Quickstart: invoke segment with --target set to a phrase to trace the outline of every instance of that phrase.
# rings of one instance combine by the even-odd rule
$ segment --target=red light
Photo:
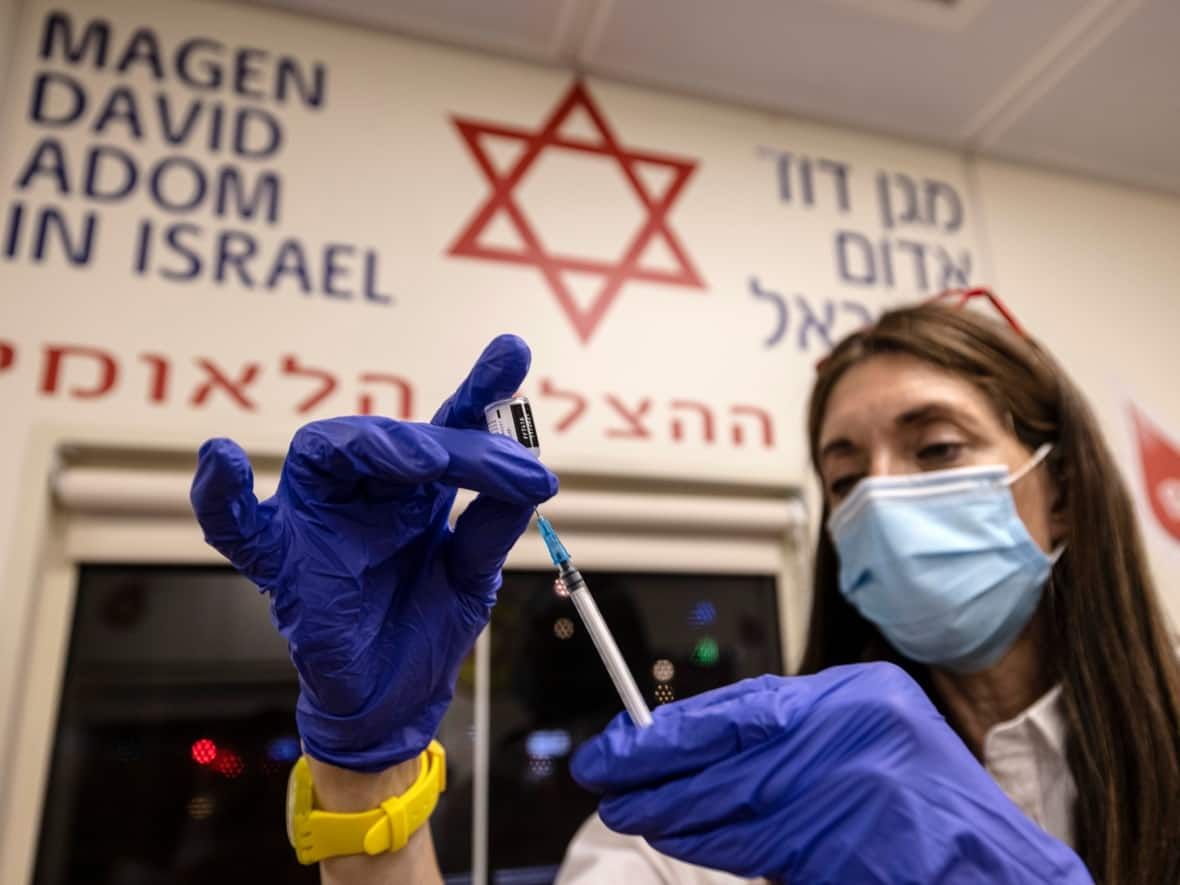
[[[218,751],[215,744],[211,739],[203,738],[193,742],[191,749],[191,755],[194,761],[201,765],[208,765],[214,761],[218,755]]]
[[[236,778],[242,774],[245,766],[243,760],[235,753],[231,750],[223,750],[217,754],[216,758],[211,767],[216,771],[226,777],[231,779]]]

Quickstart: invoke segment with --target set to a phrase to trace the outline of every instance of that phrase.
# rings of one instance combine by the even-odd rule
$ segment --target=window
[[[36,867],[37,885],[85,882],[137,885],[160,883],[318,882],[317,870],[298,866],[286,841],[283,816],[287,771],[299,751],[293,713],[298,688],[284,642],[271,625],[266,599],[228,568],[94,565],[81,568]],[[552,571],[507,572],[491,628],[489,734],[475,735],[476,655],[467,661],[440,736],[448,752],[448,787],[431,822],[442,868],[449,881],[469,881],[472,867],[476,739],[489,741],[487,834],[490,881],[550,882],[570,837],[597,802],[568,778],[569,752],[622,708],[568,599],[554,595]],[[651,706],[782,666],[774,579],[769,576],[694,576],[586,570],[594,593]]]
[[[271,624],[266,600],[204,543],[188,505],[192,449],[152,440],[135,450],[48,431],[34,442],[30,475],[50,476],[50,483],[29,485],[25,568],[36,603],[19,661],[6,794],[0,797],[8,823],[0,833],[0,880],[64,883],[317,882],[316,870],[297,865],[286,841],[283,813],[287,772],[297,748],[293,711],[298,689],[284,643]],[[586,464],[562,469],[562,494],[545,506],[583,572],[652,706],[753,674],[783,670],[797,652],[806,615],[805,570],[806,517],[798,489],[774,478],[700,472],[690,477],[595,472]],[[492,624],[462,668],[454,702],[439,732],[448,754],[448,787],[431,822],[443,872],[452,883],[550,882],[570,836],[596,803],[567,776],[570,752],[621,708],[569,601],[553,595],[553,568],[535,535],[513,548]],[[278,479],[279,453],[253,453],[258,496],[267,497]],[[471,498],[460,493],[454,514]]]

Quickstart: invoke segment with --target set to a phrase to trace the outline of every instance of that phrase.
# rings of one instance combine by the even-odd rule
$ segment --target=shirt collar
[[[998,756],[1007,754],[1018,748],[1025,748],[1035,741],[1041,743],[1059,756],[1064,757],[1067,732],[1067,726],[1062,696],[1062,686],[1060,682],[1015,717],[992,726],[985,734],[983,746],[985,760],[989,761]]]

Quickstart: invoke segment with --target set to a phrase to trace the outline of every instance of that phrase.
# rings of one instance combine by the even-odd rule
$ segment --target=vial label
[[[532,417],[531,410],[526,403],[518,403],[511,404],[511,414],[515,432],[514,436],[517,440],[530,449],[539,448],[539,442]]]
[[[512,438],[529,449],[535,454],[539,454],[539,440],[530,405],[526,398],[521,397],[490,404],[485,411],[485,417],[488,430],[494,433]]]

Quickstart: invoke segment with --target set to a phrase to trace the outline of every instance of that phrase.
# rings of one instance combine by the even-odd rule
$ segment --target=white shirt
[[[1013,719],[994,725],[985,735],[983,746],[984,766],[1008,796],[1024,813],[1050,834],[1073,847],[1072,806],[1077,791],[1065,758],[1066,722],[1060,698],[1061,689],[1058,685]],[[595,814],[582,825],[570,844],[554,885],[586,885],[602,883],[625,883],[629,885],[734,885],[765,880],[746,880],[721,872],[684,863],[658,853],[641,838],[612,833]]]

